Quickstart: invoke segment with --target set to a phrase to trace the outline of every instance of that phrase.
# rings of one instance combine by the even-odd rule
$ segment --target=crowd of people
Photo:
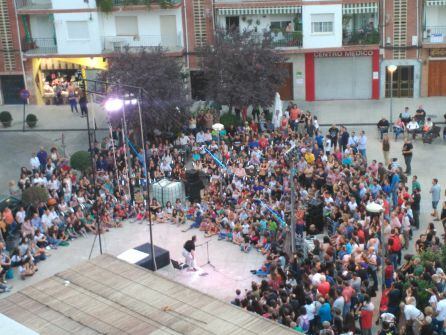
[[[233,304],[307,334],[372,334],[374,311],[381,305],[382,318],[377,334],[397,334],[402,330],[424,335],[442,331],[441,303],[444,286],[437,288],[437,301],[430,314],[422,310],[413,284],[415,276],[426,276],[426,272],[419,273],[420,258],[410,256],[402,266],[403,251],[408,248],[414,230],[420,228],[420,185],[415,176],[408,180],[413,146],[407,138],[403,146],[406,167],[405,172],[397,159],[385,159],[384,163],[367,159],[367,135],[363,130],[357,135],[344,126],[332,125],[324,135],[319,126],[317,118],[291,104],[281,118],[278,126],[273,124],[266,113],[254,113],[252,120],[243,114],[244,123],[228,125],[222,132],[209,129],[214,120],[209,112],[203,118],[192,118],[174,142],[156,137],[146,144],[148,178],[151,182],[165,177],[185,180],[185,164],[191,159],[194,168],[206,176],[208,184],[199,197],[190,201],[163,204],[152,198],[148,210],[133,195],[145,187],[144,155],[141,148],[136,152],[126,151],[120,128],[95,147],[97,178],[97,188],[93,188],[91,176],[76,174],[55,147],[48,153],[42,148],[30,159],[30,168],[22,168],[18,185],[21,191],[33,185],[48,189],[50,200],[26,212],[22,207],[12,219],[3,212],[3,237],[19,236],[19,244],[9,249],[9,256],[2,250],[2,278],[12,266],[18,266],[22,279],[36,272],[38,261],[43,260],[50,249],[69,244],[69,240],[122,225],[128,218],[141,222],[151,215],[155,223],[169,222],[203,231],[206,236],[218,235],[218,239],[233,242],[245,253],[257,250],[265,256],[265,262],[251,272],[260,278],[243,295],[239,290]],[[296,221],[296,236],[305,246],[311,236],[311,247],[301,248],[293,255],[288,254],[291,215]],[[429,230],[416,244],[419,252],[441,244],[434,228]],[[434,181],[431,189],[435,219],[444,220],[446,216],[437,212],[440,192],[438,181]],[[382,270],[388,300],[380,303],[376,300]],[[308,216],[308,206],[320,207],[320,216]],[[377,214],[366,210],[371,203],[381,206],[382,212]],[[295,213],[290,212],[291,189],[295,190]],[[441,268],[432,265],[431,269],[444,281]],[[194,269],[193,258],[188,257],[190,269]]]

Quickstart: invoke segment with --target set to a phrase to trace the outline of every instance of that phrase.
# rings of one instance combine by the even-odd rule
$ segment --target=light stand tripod
[[[207,265],[211,266],[215,271],[216,269],[215,265],[211,263],[209,249],[209,242],[211,241],[207,241],[199,245],[200,246],[206,245],[207,258],[207,262],[206,263],[202,265],[202,267],[206,265]]]

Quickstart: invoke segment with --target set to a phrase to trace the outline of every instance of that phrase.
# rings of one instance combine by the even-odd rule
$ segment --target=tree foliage
[[[101,79],[108,82],[134,86],[143,88],[141,106],[147,131],[153,131],[156,127],[160,130],[172,130],[181,127],[182,123],[187,116],[186,108],[189,104],[184,81],[185,77],[181,62],[178,58],[166,55],[164,51],[160,46],[150,51],[144,49],[137,52],[127,50],[115,54],[109,61],[109,70],[103,73]],[[129,121],[139,125],[138,112],[129,110]]]
[[[203,48],[200,52],[206,85],[206,91],[207,99],[215,101],[220,104],[229,106],[258,105],[265,107],[269,106],[273,103],[275,94],[286,78],[286,72],[279,64],[286,62],[286,58],[274,49],[270,34],[259,34],[247,30],[240,33],[236,30],[225,31],[220,30],[216,33],[214,45]]]
[[[90,153],[85,151],[76,151],[70,158],[70,164],[73,169],[80,171],[85,174],[91,167],[91,160]]]
[[[46,203],[49,197],[49,195],[47,189],[43,187],[38,186],[34,186],[26,189],[22,192],[22,202],[27,206],[31,205],[35,207],[36,207],[42,202]]]

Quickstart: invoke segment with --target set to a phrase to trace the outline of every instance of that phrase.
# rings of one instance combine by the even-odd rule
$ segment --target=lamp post
[[[87,129],[89,148],[90,154],[91,166],[93,177],[93,184],[95,201],[93,206],[97,207],[96,208],[95,223],[97,231],[97,234],[99,242],[100,254],[102,255],[103,252],[102,249],[101,226],[99,216],[99,209],[98,200],[100,196],[96,181],[97,181],[96,170],[96,163],[95,156],[94,145],[92,146],[91,132],[90,127],[89,111],[87,109],[86,114]],[[78,81],[80,80],[81,85],[80,86],[83,95],[87,98],[87,93],[86,80],[85,73],[78,73]],[[90,255],[91,258],[91,251]]]
[[[147,167],[147,155],[144,138],[143,125],[143,118],[142,114],[141,105],[139,99],[135,98],[133,94],[125,94],[123,99],[114,98],[110,98],[106,101],[104,106],[106,110],[112,112],[116,112],[120,110],[124,110],[124,117],[125,115],[125,105],[130,105],[137,106],[139,117],[140,127],[141,143],[143,151],[143,165],[145,173],[145,177],[147,192],[147,198],[145,202],[146,208],[146,212],[149,213],[149,230],[151,249],[154,271],[157,271],[157,268],[155,256],[155,250],[153,242],[152,221],[150,210],[150,179]],[[129,181],[130,184],[130,178]]]
[[[396,70],[397,70],[397,66],[392,64],[387,67],[388,72],[389,70],[390,76],[390,117],[389,119],[392,126],[393,124],[393,75]]]
[[[222,155],[220,151],[220,133],[223,129],[224,131],[224,125],[220,123],[216,123],[212,125],[212,129],[217,132],[218,136],[217,138],[218,140],[218,157],[220,160],[221,162],[222,158]],[[220,184],[220,193],[222,196],[223,190],[223,176],[222,176]]]

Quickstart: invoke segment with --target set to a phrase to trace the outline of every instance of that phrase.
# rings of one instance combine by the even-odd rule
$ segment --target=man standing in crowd
[[[367,142],[367,138],[363,129],[360,134],[360,137],[358,143],[358,150],[362,157],[366,160],[367,160],[366,152]]]
[[[389,122],[385,117],[382,117],[380,121],[379,121],[377,125],[380,132],[380,139],[383,140],[383,136],[384,134],[388,134],[389,130],[390,123]]]
[[[413,153],[413,146],[410,140],[411,139],[406,138],[404,144],[403,143],[402,153],[404,157],[406,167],[406,171],[404,172],[408,175],[411,175],[411,164]]]
[[[437,209],[437,207],[441,197],[441,188],[439,184],[438,183],[438,179],[434,178],[432,182],[432,186],[430,190],[431,195],[432,199],[432,203],[433,213],[430,214],[435,218],[434,221],[439,221],[439,217]]]

